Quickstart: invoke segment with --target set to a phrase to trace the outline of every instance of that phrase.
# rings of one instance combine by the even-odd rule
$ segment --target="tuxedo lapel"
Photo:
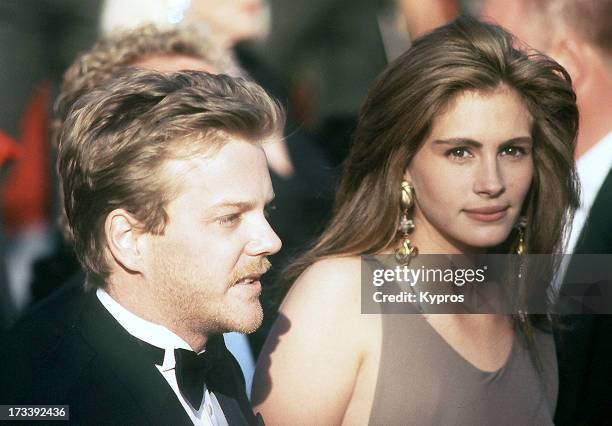
[[[207,385],[210,391],[214,393],[223,411],[229,425],[243,425],[260,424],[256,417],[253,415],[251,406],[246,394],[244,377],[238,363],[226,347],[222,335],[217,335],[210,338],[206,347],[216,351],[216,355],[215,368],[210,372]]]
[[[218,391],[215,391],[214,394],[217,399],[227,421],[228,425],[246,425],[250,424],[245,418],[243,414],[237,401],[229,396],[222,393]]]
[[[599,424],[608,414],[609,389],[612,379],[608,366],[612,350],[609,332],[612,322],[610,315],[567,315],[562,318],[562,326],[555,332],[559,369],[559,391],[555,423],[561,425],[588,424]],[[612,223],[609,218],[612,207],[612,168],[599,190],[574,249],[574,254],[612,254]],[[584,261],[579,262],[573,256],[569,263],[562,289],[567,294],[584,294],[579,287],[581,280],[572,278],[580,275],[580,267],[584,268]]]
[[[570,258],[561,289],[563,294],[573,296],[582,296],[585,292],[584,284],[580,279],[583,275],[585,264],[584,256],[580,261],[579,255],[596,254],[612,254],[612,223],[610,220],[610,211],[612,211],[612,168],[603,183],[588,213],[587,218],[581,231],[575,247],[572,253],[577,255]]]
[[[110,369],[108,375],[114,375],[118,383],[124,386],[142,412],[142,416],[148,420],[150,424],[192,425],[192,422],[169,385],[157,368],[146,346],[126,331],[101,304],[93,291],[86,296],[86,300],[79,324],[83,337],[99,355],[102,364]]]
[[[240,405],[235,399],[220,392],[216,391],[214,394],[220,405],[226,418],[227,423],[231,426],[238,425],[255,425],[260,426],[265,424],[260,414],[254,415],[249,415],[248,419],[244,416]]]

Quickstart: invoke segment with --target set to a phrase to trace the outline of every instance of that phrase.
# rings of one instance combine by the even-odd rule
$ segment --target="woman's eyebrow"
[[[439,145],[445,145],[462,146],[466,145],[471,146],[477,148],[482,148],[483,144],[475,140],[468,138],[450,138],[448,139],[441,139],[433,141],[434,144]],[[517,137],[504,141],[502,145],[507,145],[511,144],[524,143],[532,144],[532,138],[527,136],[523,136],[521,137]]]
[[[465,145],[472,146],[476,148],[482,147],[481,143],[472,139],[466,138],[451,138],[447,139],[441,139],[433,141],[434,144],[439,145]]]

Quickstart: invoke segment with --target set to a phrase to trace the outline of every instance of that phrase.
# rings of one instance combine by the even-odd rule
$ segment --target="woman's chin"
[[[503,230],[505,232],[492,232],[482,235],[473,234],[466,238],[459,239],[465,246],[473,248],[475,250],[485,250],[489,248],[495,247],[500,245],[506,241],[510,233],[511,232]]]

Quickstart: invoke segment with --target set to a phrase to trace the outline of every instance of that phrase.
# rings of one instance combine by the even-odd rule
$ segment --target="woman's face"
[[[191,4],[191,10],[187,13],[190,19],[196,22],[200,21],[209,24],[214,35],[218,35],[228,39],[230,46],[237,42],[260,37],[264,35],[267,23],[267,9],[263,0],[194,0]]]
[[[412,160],[405,173],[405,178],[412,183],[415,192],[414,231],[412,240],[422,253],[449,253],[468,252],[494,246],[505,241],[518,219],[524,199],[530,187],[533,175],[532,140],[531,136],[532,118],[523,102],[516,92],[503,85],[492,92],[464,92],[451,102],[447,109],[434,120],[431,133]]]

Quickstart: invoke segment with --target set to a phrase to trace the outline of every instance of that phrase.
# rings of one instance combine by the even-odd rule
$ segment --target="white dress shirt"
[[[175,394],[194,425],[203,426],[226,426],[227,422],[220,406],[215,396],[204,387],[203,399],[199,407],[192,407],[179,390],[175,374],[175,366],[174,349],[179,348],[193,351],[187,342],[164,326],[150,322],[139,317],[129,311],[117,302],[104,290],[100,288],[96,291],[96,296],[107,310],[128,333],[140,340],[165,350],[163,364],[156,366]]]
[[[581,186],[581,195],[580,206],[576,212],[573,220],[571,233],[569,237],[566,252],[571,253],[574,251],[576,244],[588,216],[590,210],[605,179],[612,168],[612,132],[610,132],[603,139],[590,149],[577,160],[576,167]]]
[[[576,165],[577,172],[581,187],[581,191],[580,206],[576,211],[573,219],[571,233],[569,234],[565,243],[565,253],[570,254],[574,252],[579,237],[583,229],[591,208],[604,181],[612,168],[612,132],[610,132],[603,139],[590,149],[577,160]],[[569,263],[569,256],[565,255],[562,261],[556,282],[557,290],[562,282]]]

